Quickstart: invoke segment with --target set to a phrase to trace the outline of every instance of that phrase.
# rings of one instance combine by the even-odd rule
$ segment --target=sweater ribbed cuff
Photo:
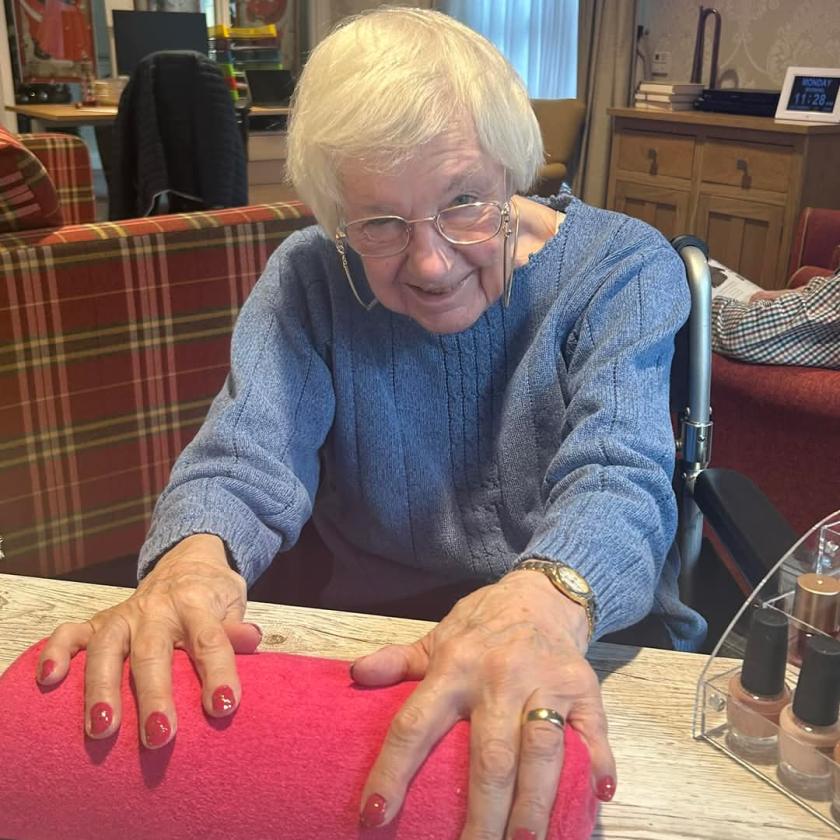
[[[279,536],[270,533],[254,514],[241,501],[209,481],[201,493],[192,483],[179,487],[166,497],[163,510],[157,513],[147,538],[139,554],[138,569],[138,580],[143,578],[163,555],[185,538],[197,534],[211,534],[220,538],[224,543],[229,564],[252,585],[266,569],[282,544]]]
[[[615,562],[607,566],[603,561],[604,553],[602,546],[598,550],[587,540],[576,539],[569,534],[549,533],[537,536],[517,559],[518,563],[530,558],[553,560],[571,567],[586,579],[594,595],[594,617],[595,625],[592,640],[636,623],[646,616],[652,609],[655,585],[652,565],[646,566],[640,558],[632,552],[625,550],[623,554],[614,553]]]

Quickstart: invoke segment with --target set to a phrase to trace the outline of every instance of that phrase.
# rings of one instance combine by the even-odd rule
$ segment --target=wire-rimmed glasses
[[[337,240],[344,239],[360,256],[378,258],[394,256],[404,251],[410,242],[414,225],[423,222],[432,222],[438,232],[446,241],[456,245],[471,245],[483,243],[497,236],[509,214],[509,205],[494,202],[472,202],[449,207],[432,216],[409,220],[393,215],[360,218],[341,225],[336,235]]]
[[[358,294],[347,260],[346,243],[361,257],[383,258],[397,255],[406,249],[411,240],[413,226],[421,222],[432,222],[440,235],[451,244],[461,246],[475,245],[491,240],[503,231],[504,239],[503,272],[507,272],[507,241],[513,233],[515,243],[518,238],[519,214],[516,209],[515,230],[511,229],[511,202],[473,202],[449,207],[432,216],[410,220],[394,215],[367,217],[341,224],[335,234],[335,244],[353,296],[366,311],[370,311],[378,302],[375,297],[367,303]],[[506,307],[509,303],[513,270],[503,278],[503,302]]]

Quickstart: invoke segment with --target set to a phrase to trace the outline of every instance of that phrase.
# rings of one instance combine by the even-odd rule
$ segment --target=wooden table
[[[67,104],[43,104],[7,105],[6,110],[25,116],[47,126],[73,126],[110,124],[115,120],[117,113],[117,106],[77,107],[75,103]],[[252,105],[248,116],[287,116],[291,109],[286,106],[265,107]],[[43,130],[39,127],[33,130]]]
[[[602,808],[594,838],[672,840],[676,838],[790,840],[836,837],[825,825],[705,742],[693,740],[690,733],[696,681],[706,657],[594,643],[589,659],[601,679],[610,723],[611,741],[618,763],[617,799]],[[265,630],[261,649],[348,659],[370,652],[385,644],[413,641],[432,626],[426,622],[254,603],[248,605],[247,617]],[[48,634],[61,622],[80,620],[127,597],[129,589],[0,575],[0,673],[28,646]]]

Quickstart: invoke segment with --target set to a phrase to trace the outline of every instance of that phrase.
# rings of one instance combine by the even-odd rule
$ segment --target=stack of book
[[[269,69],[282,69],[283,65],[276,26],[272,24],[255,27],[236,27],[221,24],[208,28],[210,52],[209,57],[218,64],[228,83],[235,101],[243,94],[247,93],[246,70]]]
[[[692,110],[694,101],[703,93],[703,85],[699,83],[679,82],[642,82],[635,96],[635,108],[665,111],[671,111]]]

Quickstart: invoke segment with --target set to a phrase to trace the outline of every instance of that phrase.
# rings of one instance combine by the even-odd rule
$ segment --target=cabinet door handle
[[[657,154],[657,150],[651,146],[647,151],[647,158],[651,161],[649,170],[650,174],[655,175],[657,172],[658,167]]]
[[[739,157],[736,161],[736,169],[742,173],[742,179],[741,187],[744,189],[750,189],[752,180],[748,170],[748,160]]]

